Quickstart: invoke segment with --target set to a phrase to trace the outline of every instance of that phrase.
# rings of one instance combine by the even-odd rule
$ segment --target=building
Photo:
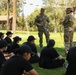
[[[7,16],[0,16],[0,31],[2,29],[6,29],[7,23]],[[10,16],[9,19],[9,27],[11,31],[12,28],[13,16]]]

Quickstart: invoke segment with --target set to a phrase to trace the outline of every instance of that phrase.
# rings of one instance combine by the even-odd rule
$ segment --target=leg
[[[48,69],[52,69],[56,68],[63,67],[63,65],[65,61],[64,59],[58,60],[54,59],[49,63],[47,63],[47,67]]]
[[[73,31],[71,31],[69,32],[70,40],[70,48],[73,47]]]
[[[43,46],[42,42],[43,44],[43,32],[39,31],[38,35],[39,37],[40,48],[41,47]]]
[[[70,47],[70,39],[69,32],[66,28],[64,31],[64,42],[66,54],[67,54]]]
[[[45,38],[46,36],[46,43],[48,43],[50,34],[47,28],[45,31],[44,29]]]

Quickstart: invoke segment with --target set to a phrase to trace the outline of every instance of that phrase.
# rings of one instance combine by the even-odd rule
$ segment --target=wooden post
[[[76,0],[74,0],[73,5],[73,7],[76,7]]]
[[[8,0],[7,3],[7,22],[6,29],[8,32],[9,28],[9,14],[10,16],[9,12],[10,0]]]
[[[13,23],[12,28],[14,35],[16,31],[16,10],[17,0],[13,0]]]

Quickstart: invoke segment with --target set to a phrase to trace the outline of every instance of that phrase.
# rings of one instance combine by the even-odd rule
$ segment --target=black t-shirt
[[[9,37],[5,37],[4,41],[5,40],[6,40],[8,44],[12,44],[12,41]]]
[[[69,49],[69,51],[67,55],[68,66],[67,71],[71,72],[75,72],[76,74],[76,47]]]
[[[19,44],[15,43],[13,43],[10,48],[10,52],[16,52],[14,51],[20,47]]]
[[[52,59],[54,59],[59,56],[59,55],[55,49],[51,47],[44,47],[41,52],[40,56],[40,60],[43,60],[43,63],[50,63],[48,62],[52,61]]]
[[[37,49],[35,45],[36,44],[32,44],[29,42],[24,42],[26,43],[22,43],[27,45],[31,48],[32,52],[37,53]]]
[[[2,52],[0,50],[0,69],[3,67],[1,67],[5,62],[6,60]]]
[[[1,73],[3,75],[22,75],[23,71],[25,70],[27,72],[31,71],[33,68],[30,63],[23,58],[18,56],[14,56],[12,57],[5,63]]]

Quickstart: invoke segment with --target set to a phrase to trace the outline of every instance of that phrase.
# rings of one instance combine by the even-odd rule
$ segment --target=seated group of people
[[[44,49],[41,50],[40,56],[38,56],[37,49],[35,44],[35,40],[36,40],[34,36],[30,35],[27,40],[27,42],[24,42],[21,46],[18,44],[21,39],[19,36],[15,36],[13,39],[14,41],[12,42],[11,38],[9,37],[11,37],[13,33],[9,31],[5,34],[7,35],[4,39],[4,35],[3,37],[4,34],[1,31],[0,35],[0,72],[1,70],[0,75],[23,75],[21,74],[26,75],[39,75],[35,69],[33,68],[31,64],[34,63],[39,63],[39,67],[47,69],[52,69],[60,67],[62,67],[65,61],[62,56],[58,54],[58,53],[55,49],[54,47],[55,43],[56,42],[52,39],[49,40],[47,46],[42,48]],[[74,58],[72,53],[74,53],[70,51],[72,50],[69,50],[69,52],[67,56],[68,63],[69,63],[66,73],[66,75],[76,75],[74,65],[75,65],[76,63],[76,62],[74,63],[71,61],[71,57],[73,61],[73,57],[75,60],[75,56]],[[4,52],[7,52],[8,54],[8,55],[4,55]],[[5,57],[6,57],[9,55],[10,58],[6,59],[8,58],[5,59]],[[75,51],[76,47],[75,47],[73,51]],[[69,71],[72,69],[74,69],[73,71]],[[1,34],[3,34],[2,37]],[[73,64],[74,64],[73,66],[72,64]],[[70,72],[72,73],[69,73]]]

